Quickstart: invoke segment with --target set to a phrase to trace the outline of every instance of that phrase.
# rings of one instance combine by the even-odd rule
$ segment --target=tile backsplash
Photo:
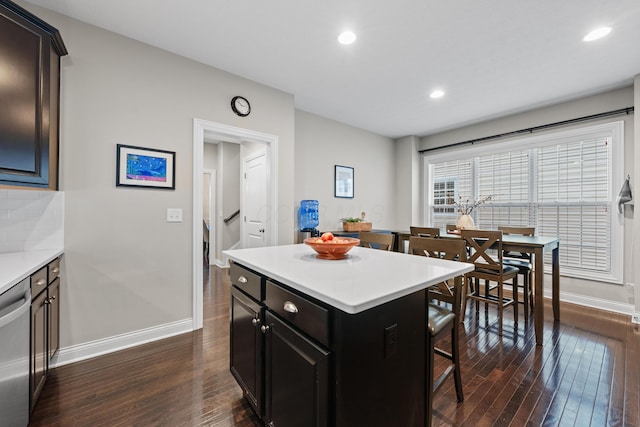
[[[59,249],[64,248],[64,192],[0,189],[0,253],[34,250]]]

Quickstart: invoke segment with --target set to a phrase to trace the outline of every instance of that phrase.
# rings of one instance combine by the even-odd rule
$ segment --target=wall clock
[[[234,113],[239,116],[244,117],[249,115],[251,111],[251,107],[249,101],[245,98],[241,96],[234,96],[231,101],[231,107]]]

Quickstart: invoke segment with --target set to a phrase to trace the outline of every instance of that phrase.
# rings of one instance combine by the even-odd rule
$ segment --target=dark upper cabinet
[[[22,186],[53,189],[58,189],[58,169],[60,69],[60,57],[68,53],[57,30],[11,1],[0,0],[0,186]]]

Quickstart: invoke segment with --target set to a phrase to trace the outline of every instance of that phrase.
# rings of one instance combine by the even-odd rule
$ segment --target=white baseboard
[[[627,304],[581,295],[560,291],[560,300],[566,302],[613,312],[631,315],[635,312],[635,306],[632,304]],[[544,298],[552,298],[551,290],[544,288]]]
[[[174,322],[93,341],[59,349],[58,353],[52,360],[52,367],[61,366],[95,357],[146,343],[192,331],[194,326],[191,318]],[[580,295],[564,292],[560,292],[560,300],[562,301],[595,308],[625,314],[633,315],[635,311],[635,306],[631,304],[626,304]],[[551,290],[545,289],[544,294],[545,298],[551,298]]]
[[[131,332],[60,349],[58,353],[51,361],[53,367],[60,366],[88,359],[127,348],[192,331],[193,329],[193,320],[191,318],[178,321]]]

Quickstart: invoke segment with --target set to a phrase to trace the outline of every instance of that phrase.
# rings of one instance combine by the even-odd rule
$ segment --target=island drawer
[[[47,268],[46,266],[31,275],[31,293],[32,297],[34,297],[41,293],[44,289],[45,290],[48,284]]]
[[[238,264],[232,262],[230,265],[230,276],[231,284],[234,285],[258,301],[264,301],[264,293],[263,278],[259,275]]]
[[[57,258],[49,263],[48,266],[48,282],[49,284],[53,282],[56,278],[60,277],[60,258]]]
[[[294,326],[324,345],[329,346],[329,310],[301,296],[278,285],[271,281],[267,281],[266,288],[265,303],[269,310],[274,312]]]

